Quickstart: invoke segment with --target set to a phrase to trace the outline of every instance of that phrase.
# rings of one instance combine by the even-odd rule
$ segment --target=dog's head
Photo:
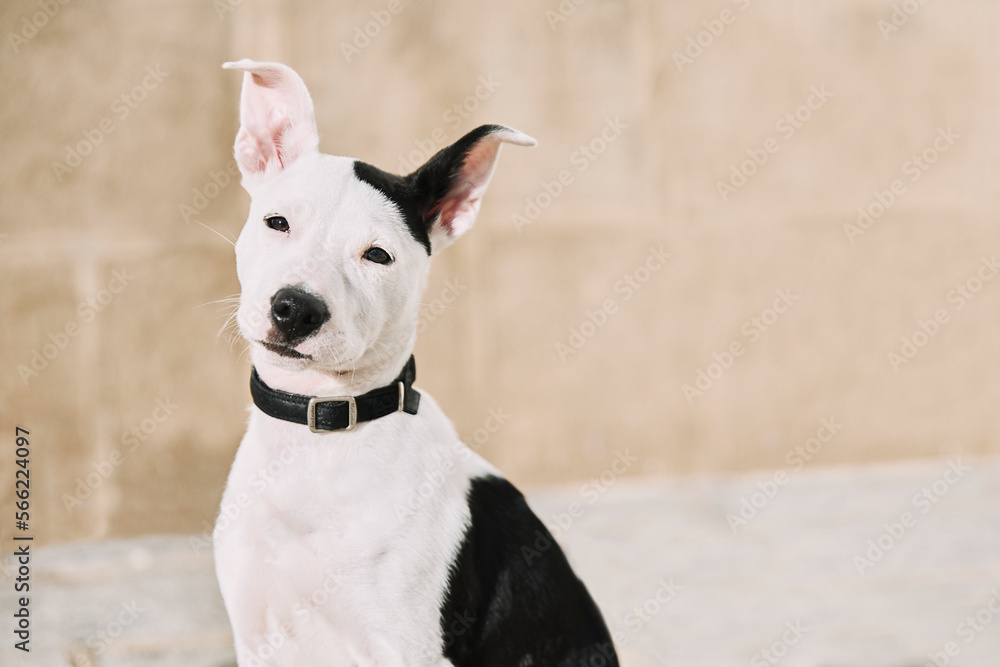
[[[332,374],[352,373],[375,366],[398,363],[412,350],[422,293],[431,255],[450,244],[473,225],[503,142],[529,146],[536,141],[516,130],[496,125],[480,126],[429,159],[427,163],[406,177],[389,174],[356,159],[320,154],[312,101],[302,79],[285,65],[244,60],[223,66],[245,72],[235,153],[245,190],[251,195],[250,216],[236,243],[237,269],[242,291],[237,320],[240,331],[249,342],[255,365],[268,364],[289,370],[310,369]]]

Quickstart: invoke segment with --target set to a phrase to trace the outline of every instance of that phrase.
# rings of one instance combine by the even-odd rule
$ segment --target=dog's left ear
[[[434,253],[449,245],[472,226],[478,213],[483,195],[494,171],[502,142],[523,146],[533,146],[537,143],[535,139],[514,129],[498,125],[483,125],[471,131],[453,144],[441,150],[408,177],[422,200],[421,212]]]
[[[235,141],[234,150],[237,162],[243,177],[243,186],[249,191],[265,180],[291,165],[296,160],[306,154],[318,152],[318,136],[312,100],[304,83],[293,69],[278,63],[261,63],[245,59],[226,63],[222,67],[245,72],[240,105],[240,128]]]

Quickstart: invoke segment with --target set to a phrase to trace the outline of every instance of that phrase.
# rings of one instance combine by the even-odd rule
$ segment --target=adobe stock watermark
[[[211,201],[215,199],[234,182],[239,182],[240,174],[236,161],[231,159],[223,169],[209,171],[208,178],[200,187],[194,187],[191,201],[177,205],[179,213],[186,223],[190,223],[199,214],[207,208]]]
[[[436,496],[441,488],[459,471],[459,462],[468,461],[472,451],[478,452],[512,417],[501,407],[488,409],[486,418],[482,425],[476,428],[470,436],[463,437],[461,442],[456,442],[452,450],[436,461],[434,467],[424,471],[423,479],[412,494],[402,503],[396,503],[393,510],[400,522],[405,522],[423,510],[432,498]]]
[[[799,643],[811,629],[803,626],[801,620],[794,621],[786,621],[784,631],[779,638],[774,641],[767,647],[752,656],[750,663],[751,667],[769,667],[776,664],[789,653],[791,649]]]
[[[625,647],[640,633],[642,629],[656,617],[684,588],[679,584],[675,584],[672,578],[667,579],[662,578],[657,581],[658,586],[655,592],[640,604],[634,606],[622,619],[624,627],[612,630],[611,635],[614,642],[618,647]]]
[[[596,136],[573,151],[568,158],[569,166],[558,171],[552,181],[544,180],[539,184],[540,191],[533,197],[527,197],[522,211],[511,214],[511,222],[519,234],[523,228],[534,223],[546,209],[563,194],[565,190],[575,182],[576,175],[585,172],[620,137],[629,126],[621,120],[620,115],[614,118],[606,118],[603,127]]]
[[[272,660],[285,646],[287,641],[300,633],[302,629],[315,618],[318,611],[329,604],[330,600],[343,586],[345,575],[340,569],[329,569],[324,572],[325,578],[307,594],[303,593],[287,610],[283,616],[278,616],[272,608],[271,612],[276,616],[273,626],[269,626],[269,631],[255,649],[243,644],[236,645],[237,655],[241,665],[245,664],[249,667],[263,667],[274,664]]]
[[[789,142],[835,94],[826,88],[826,84],[810,86],[810,94],[804,103],[784,114],[775,122],[774,127],[780,138],[769,136],[758,146],[747,149],[746,153],[749,158],[731,165],[729,179],[716,181],[716,188],[723,203],[727,201],[749,182],[751,178],[759,172],[782,148],[782,141]]]
[[[416,332],[421,332],[444,315],[468,288],[457,276],[445,280],[444,285],[437,297],[429,301],[422,301],[417,321]],[[293,284],[304,281],[340,250],[324,240],[317,245],[300,261],[285,272],[278,284]],[[269,327],[271,315],[269,302],[265,301],[246,303],[240,301],[238,312],[246,325],[257,330]],[[404,330],[397,338],[384,343],[379,342],[376,352],[380,355],[394,355],[413,344],[415,334]]]
[[[681,50],[674,50],[672,54],[675,65],[680,73],[694,64],[722,35],[728,27],[735,23],[740,14],[730,8],[725,8],[714,18],[702,21],[703,30],[687,37],[685,47]],[[753,0],[731,0],[737,7],[738,12],[743,12],[751,6]]]
[[[831,442],[844,427],[833,416],[821,420],[820,425],[815,434],[786,454],[785,461],[788,465],[788,469],[778,470],[770,478],[756,483],[757,490],[746,496],[740,498],[736,512],[726,513],[726,519],[734,535],[757,516],[790,480],[794,473],[799,471],[810,461],[821,452],[825,445]]]
[[[396,17],[410,4],[412,0],[389,0],[383,9],[374,10],[370,12],[371,20],[354,27],[353,36],[350,42],[342,41],[339,44],[340,51],[348,64],[380,36]]]
[[[305,282],[307,278],[316,273],[331,257],[335,257],[340,249],[330,241],[324,238],[317,244],[310,248],[308,254],[300,261],[288,268],[276,284],[295,284],[299,282]],[[239,312],[249,326],[259,329],[269,326],[271,314],[270,303],[265,301],[244,304],[241,296]]]
[[[897,32],[907,24],[909,20],[921,10],[926,5],[929,0],[902,0],[899,2],[894,2],[892,6],[892,11],[887,19],[881,18],[877,20],[876,25],[880,32],[884,40],[888,41],[891,35]]]
[[[485,444],[497,433],[501,430],[511,417],[511,415],[506,413],[501,405],[496,408],[488,408],[486,418],[483,423],[469,434],[461,438],[461,441],[474,451],[480,451]]]
[[[120,602],[120,610],[115,617],[103,627],[88,635],[85,641],[85,646],[89,649],[88,653],[77,653],[74,657],[73,667],[98,667],[103,661],[92,661],[90,656],[99,657],[106,653],[112,644],[121,638],[125,632],[140,616],[146,609],[139,606],[134,599],[130,602]]]
[[[146,66],[144,76],[139,83],[113,101],[110,107],[111,116],[105,117],[94,127],[83,131],[81,141],[65,146],[65,161],[52,161],[51,166],[57,181],[61,183],[64,177],[82,164],[104,140],[106,136],[111,134],[162,82],[170,73],[165,71],[159,66]]]
[[[91,466],[93,470],[84,477],[75,477],[76,486],[73,494],[63,493],[61,499],[67,512],[71,514],[88,500],[113,474],[124,462],[128,454],[133,453],[153,435],[180,407],[169,398],[156,398],[155,407],[150,414],[121,434],[120,441],[121,449],[114,449],[99,461],[92,462]]]
[[[213,0],[212,5],[219,21],[223,21],[227,15],[233,12],[237,8],[243,5],[244,0]]]
[[[0,584],[4,584],[15,579],[18,567],[15,556],[12,554],[8,554],[4,556],[0,556]]]
[[[946,294],[945,301],[952,306],[951,311],[946,307],[937,308],[928,319],[919,320],[916,328],[910,335],[902,337],[900,346],[887,353],[887,360],[894,373],[898,373],[901,367],[911,362],[940,332],[942,328],[951,322],[952,315],[965,308],[978,294],[1000,271],[1000,261],[995,254],[990,257],[982,256],[981,261],[974,274],[956,285]]]
[[[544,12],[544,16],[549,26],[551,31],[555,32],[559,26],[567,21],[586,0],[561,0],[554,10],[549,8]]]
[[[411,664],[430,665],[439,664],[438,659],[441,654],[441,647],[446,650],[450,647],[471,628],[473,628],[478,618],[473,612],[466,609],[460,613],[453,610],[450,620],[442,619],[442,640],[440,646],[425,646],[418,655],[410,656]]]
[[[502,84],[493,74],[479,76],[475,87],[470,94],[443,112],[442,119],[449,130],[456,130],[477,111],[484,102],[491,98]],[[406,174],[413,172],[448,143],[448,133],[445,127],[436,127],[426,138],[413,141],[414,149],[405,155],[398,156],[397,173]]]
[[[960,481],[971,468],[962,464],[961,460],[949,461],[949,465],[940,478],[920,489],[911,499],[911,504],[916,513],[908,510],[901,513],[896,521],[883,524],[883,532],[867,543],[865,552],[853,556],[852,561],[859,575],[863,575],[886,555],[918,523],[920,516],[925,515],[950,492],[951,488]]]
[[[434,322],[457,301],[459,296],[467,290],[467,285],[463,285],[458,278],[449,278],[444,281],[444,286],[438,296],[429,302],[422,302],[416,330],[418,334],[426,329],[430,324]]]
[[[614,296],[607,297],[595,310],[586,310],[584,318],[577,325],[570,327],[568,339],[564,342],[560,341],[555,343],[555,352],[563,364],[586,345],[607,323],[611,317],[619,312],[619,306],[629,301],[647,284],[654,274],[663,268],[672,255],[664,250],[662,246],[657,247],[649,246],[646,258],[640,265],[617,281],[613,287]]]
[[[36,0],[35,4],[39,9],[28,16],[23,17],[20,25],[20,29],[17,33],[9,32],[7,36],[8,43],[14,54],[18,54],[22,48],[42,30],[59,14],[63,7],[69,4],[73,0]]]
[[[945,667],[951,664],[954,658],[960,655],[964,646],[971,644],[992,622],[1000,613],[1000,588],[994,588],[989,598],[985,604],[974,612],[968,615],[955,626],[955,634],[962,640],[963,644],[954,639],[947,641],[940,650],[927,653],[928,660],[923,667]]]
[[[111,303],[116,295],[120,294],[135,277],[123,269],[115,269],[106,286],[94,295],[79,303],[76,311],[78,318],[67,322],[61,330],[47,334],[48,342],[33,350],[29,361],[18,365],[18,374],[25,386],[32,379],[48,368],[49,364],[59,356],[81,332],[81,327],[94,321]]]
[[[295,460],[299,458],[306,449],[305,442],[294,442],[290,444],[281,444],[277,446],[277,453],[268,460],[266,464],[251,472],[247,477],[245,486],[250,492],[242,491],[224,499],[220,504],[219,514],[214,525],[203,523],[204,530],[202,534],[189,537],[189,545],[196,554],[206,549],[212,549],[213,541],[229,529],[247,508],[251,507],[258,497],[262,494],[285,473]]]
[[[590,479],[581,486],[578,493],[583,502],[572,502],[567,506],[566,511],[553,513],[548,521],[542,518],[543,523],[550,534],[548,536],[541,530],[535,530],[534,543],[521,545],[520,551],[527,565],[531,566],[533,561],[553,547],[553,540],[562,537],[585,512],[588,507],[596,503],[639,459],[626,449],[616,451],[613,462],[598,475]]]
[[[445,279],[443,287],[436,298],[421,302],[416,329],[417,334],[421,333],[445,314],[448,310],[452,309],[459,298],[467,289],[467,285],[461,283],[458,277]],[[395,355],[414,343],[414,334],[403,330],[396,339],[391,341],[387,344],[380,344],[378,350],[380,354]]]
[[[871,201],[857,209],[858,216],[855,223],[844,223],[843,228],[846,238],[852,245],[883,217],[908,191],[907,183],[900,177],[892,181],[885,190],[875,190]],[[919,153],[913,155],[902,164],[901,171],[911,185],[917,183],[931,167],[937,163],[945,153],[949,151],[961,136],[949,128],[938,128],[934,139],[930,145]]]
[[[715,351],[712,355],[713,361],[703,369],[699,368],[696,372],[693,384],[683,384],[681,389],[689,405],[693,405],[696,398],[700,398],[715,385],[734,364],[736,360],[744,355],[751,344],[755,343],[776,324],[779,319],[800,299],[800,295],[793,293],[790,287],[776,290],[776,296],[770,307],[766,307],[758,314],[744,321],[740,327],[741,337],[729,343],[721,353]]]
[[[631,455],[628,449],[617,451],[611,464],[598,475],[590,479],[581,486],[578,493],[583,502],[571,502],[563,512],[555,512],[550,515],[547,522],[543,517],[543,523],[556,539],[568,532],[577,519],[583,515],[587,507],[594,504],[640,459],[636,456]]]

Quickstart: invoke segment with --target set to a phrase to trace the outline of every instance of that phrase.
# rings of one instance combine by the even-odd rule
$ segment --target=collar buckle
[[[312,433],[323,433],[343,431],[350,431],[354,429],[357,423],[357,406],[355,397],[351,396],[339,396],[335,397],[314,397],[310,398],[307,408],[307,425]],[[329,429],[317,427],[316,407],[321,403],[342,402],[348,404],[348,425],[342,428],[335,428]]]

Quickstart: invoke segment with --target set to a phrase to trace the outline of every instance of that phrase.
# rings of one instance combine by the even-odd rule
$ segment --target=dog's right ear
[[[240,127],[234,146],[235,157],[243,177],[242,182],[245,189],[251,191],[262,182],[289,166],[305,154],[318,152],[318,136],[312,100],[303,81],[290,67],[277,63],[260,63],[245,59],[226,63],[222,67],[245,72],[240,105]]]

